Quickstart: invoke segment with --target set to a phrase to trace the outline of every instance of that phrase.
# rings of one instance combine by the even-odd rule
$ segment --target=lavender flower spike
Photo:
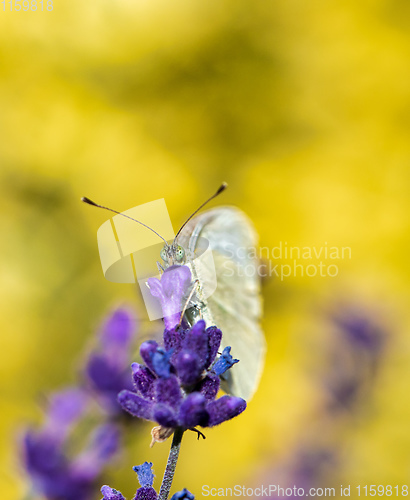
[[[137,474],[141,487],[137,491],[134,500],[157,500],[158,495],[152,486],[153,485],[154,475],[152,471],[152,462],[146,462],[139,466],[134,466],[133,469]]]
[[[87,385],[92,391],[97,398],[100,404],[111,414],[116,414],[121,411],[117,402],[117,394],[123,389],[131,389],[132,385],[129,379],[130,348],[135,336],[135,327],[136,319],[130,310],[122,307],[113,311],[104,322],[99,333],[97,347],[89,355],[84,368],[84,375]]]
[[[151,295],[159,299],[163,313],[165,325],[166,329],[171,329],[179,324],[180,314],[183,308],[183,300],[191,283],[191,270],[186,266],[175,266],[168,267],[159,280],[156,278],[149,278],[147,282],[150,289]]]
[[[133,469],[137,474],[141,487],[137,489],[136,493],[133,500],[158,500],[158,495],[153,486],[154,475],[152,471],[152,462],[146,462],[143,464],[138,466],[134,466]],[[101,493],[104,495],[102,500],[126,500],[122,494],[116,490],[106,485],[101,488]],[[171,500],[194,500],[194,496],[185,488],[181,491],[175,493]]]
[[[103,494],[103,499],[101,500],[125,500],[125,497],[118,491],[106,485],[104,485],[101,489],[101,493]]]
[[[195,428],[196,426],[209,427],[217,425],[242,413],[246,407],[246,403],[243,399],[231,396],[226,396],[216,399],[220,383],[219,376],[239,361],[231,357],[229,346],[214,364],[222,337],[222,332],[214,326],[207,328],[204,321],[200,320],[190,328],[185,329],[181,326],[164,332],[164,348],[153,342],[145,342],[141,347],[141,355],[146,365],[132,364],[135,391],[124,390],[119,393],[118,400],[122,407],[134,416],[157,422],[161,427],[152,434],[154,442],[170,436],[175,429],[179,428],[183,430]]]
[[[44,425],[39,429],[30,429],[25,432],[22,442],[23,463],[32,483],[34,492],[47,499],[72,500],[88,500],[91,496],[97,479],[103,469],[117,451],[119,444],[119,435],[118,428],[113,424],[100,425],[89,437],[89,443],[75,456],[70,451],[70,438],[75,438],[75,427],[81,424],[86,417],[85,411],[89,409],[90,400],[88,400],[86,394],[77,389],[72,388],[53,395],[46,417]],[[107,497],[111,500],[122,500],[121,497]]]

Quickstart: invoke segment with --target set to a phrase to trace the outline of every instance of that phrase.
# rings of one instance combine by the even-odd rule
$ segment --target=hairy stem
[[[159,493],[159,500],[167,500],[168,498],[176,468],[178,458],[181,444],[181,442],[184,431],[182,428],[176,428],[174,434],[172,443],[167,463]]]

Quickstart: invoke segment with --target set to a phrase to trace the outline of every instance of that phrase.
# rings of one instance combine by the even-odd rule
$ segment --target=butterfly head
[[[165,244],[160,253],[160,256],[164,262],[171,266],[172,265],[183,265],[185,262],[185,257],[186,257],[184,248],[180,245],[174,242],[171,245]]]
[[[168,266],[175,265],[184,265],[186,260],[186,253],[183,247],[176,243],[178,236],[186,225],[197,213],[201,209],[210,201],[221,193],[227,188],[227,184],[224,182],[213,195],[209,198],[196,210],[191,214],[178,231],[171,245],[167,243],[166,239],[149,226],[140,221],[113,209],[97,204],[85,196],[81,200],[89,205],[104,209],[131,220],[145,227],[154,233],[163,240],[165,244],[160,253],[162,259]]]

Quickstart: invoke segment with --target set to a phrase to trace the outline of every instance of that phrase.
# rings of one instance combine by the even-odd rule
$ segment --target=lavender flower
[[[85,416],[88,401],[86,395],[78,389],[69,389],[56,394],[52,397],[44,426],[39,430],[30,430],[25,433],[22,444],[23,460],[26,469],[32,481],[34,490],[48,499],[75,500],[85,500],[89,498],[101,470],[117,451],[119,440],[118,428],[112,424],[101,425],[94,430],[83,450],[76,456],[70,456],[67,451],[68,442],[71,438],[73,429]]]
[[[153,278],[149,278],[147,282],[150,289],[151,295],[159,299],[162,309],[166,329],[173,329],[178,323],[183,304],[182,303],[191,282],[191,274],[190,269],[186,266],[180,266],[174,265],[166,269],[160,280]]]
[[[291,500],[299,498],[304,495],[301,490],[307,493],[312,488],[325,487],[329,482],[329,477],[332,477],[332,473],[338,462],[338,457],[335,450],[330,447],[324,447],[318,446],[316,441],[307,445],[303,445],[292,452],[291,456],[283,463],[279,463],[276,467],[271,465],[269,467],[269,472],[267,476],[263,481],[268,480],[271,485],[280,485],[276,491],[268,497],[273,500],[285,497]]]
[[[337,336],[330,348],[331,367],[325,377],[325,385],[332,398],[329,407],[332,411],[340,411],[351,410],[371,388],[376,373],[382,359],[382,355],[386,344],[387,335],[381,325],[365,312],[353,307],[345,307],[331,317],[336,327],[335,332]]]
[[[118,396],[118,400],[124,409],[136,417],[157,422],[161,427],[153,430],[153,442],[165,440],[175,428],[192,429],[197,426],[210,427],[217,425],[240,414],[246,407],[246,403],[243,399],[227,395],[215,400],[220,384],[219,376],[237,362],[230,354],[230,347],[225,348],[221,357],[215,362],[222,337],[222,332],[214,326],[207,328],[202,319],[189,329],[176,323],[176,315],[169,317],[163,339],[163,346],[159,346],[155,341],[144,342],[141,346],[140,353],[145,364],[132,363],[135,391],[123,390]],[[185,266],[174,266],[165,271],[161,280],[150,280],[150,288],[153,294],[161,298],[164,314],[171,310],[179,310],[186,287],[191,280],[189,268]],[[177,283],[175,292],[171,291]]]
[[[137,474],[141,487],[137,489],[136,493],[133,500],[157,500],[158,495],[153,486],[154,476],[152,470],[152,463],[146,462],[143,464],[138,466],[134,466],[133,469]],[[101,488],[101,492],[103,495],[103,500],[125,500],[124,496],[118,491],[106,485]],[[186,489],[183,490],[174,494],[171,500],[194,500],[194,496]]]
[[[354,307],[346,307],[331,317],[338,328],[343,337],[356,349],[369,353],[375,357],[383,350],[386,342],[386,333],[381,325],[372,317],[367,313]]]
[[[85,376],[89,386],[105,409],[111,413],[115,413],[121,410],[117,401],[117,394],[123,389],[132,389],[132,385],[128,373],[128,368],[130,361],[130,346],[132,341],[134,326],[134,318],[128,310],[123,308],[119,308],[113,312],[105,322],[100,335],[100,348],[90,354],[85,367]]]
[[[164,440],[172,433],[165,430],[178,428],[191,429],[197,426],[210,427],[217,425],[240,414],[246,407],[246,403],[243,399],[231,396],[225,396],[215,400],[220,385],[219,376],[237,362],[230,354],[230,347],[225,348],[223,354],[214,364],[222,338],[222,332],[214,326],[207,328],[204,321],[200,320],[190,328],[184,328],[176,322],[176,314],[167,316],[167,312],[180,310],[183,297],[191,280],[191,274],[188,266],[173,266],[165,271],[161,280],[151,279],[149,283],[152,294],[160,298],[167,326],[163,336],[164,346],[160,346],[154,341],[143,342],[139,351],[145,364],[132,363],[135,391],[123,390],[118,396],[118,400],[124,409],[133,415],[143,419],[156,421],[161,427],[161,431],[155,430],[153,434],[154,442]]]
[[[109,487],[108,485],[104,485],[101,489],[101,493],[103,494],[103,500],[125,500],[125,497],[118,491],[114,489]]]
[[[153,341],[144,342],[139,352],[146,365],[132,363],[135,391],[124,390],[120,392],[118,399],[123,408],[136,417],[155,421],[164,428],[173,428],[180,427],[188,429],[198,426],[211,427],[219,424],[240,414],[246,407],[246,403],[243,399],[227,395],[215,400],[220,384],[219,378],[212,366],[217,354],[222,336],[221,331],[215,327],[206,328],[204,320],[200,320],[192,328],[184,329],[180,327],[164,331],[164,348]],[[234,363],[226,360],[217,372],[221,373]],[[229,353],[225,351],[225,357],[229,359]]]
[[[326,353],[329,359],[327,368],[322,377],[326,390],[326,395],[330,396],[325,402],[325,406],[315,413],[315,420],[304,424],[302,444],[292,452],[291,458],[276,466],[272,477],[272,465],[269,466],[269,484],[278,484],[293,491],[293,495],[289,494],[288,498],[300,498],[301,493],[295,493],[294,488],[303,488],[306,493],[311,487],[322,488],[336,480],[338,467],[342,466],[345,454],[342,443],[333,436],[344,436],[343,425],[351,425],[349,418],[355,418],[367,401],[375,381],[375,373],[381,365],[388,335],[381,323],[376,321],[374,315],[370,315],[354,306],[340,308],[330,316],[332,322],[330,330],[333,335],[329,337]],[[281,498],[284,493],[277,492],[271,499]],[[322,429],[328,429],[325,434]]]

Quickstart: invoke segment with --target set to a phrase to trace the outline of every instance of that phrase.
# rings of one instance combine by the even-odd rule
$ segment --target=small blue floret
[[[194,495],[191,493],[185,488],[184,489],[180,491],[175,493],[171,498],[171,500],[194,500]]]
[[[239,360],[232,357],[230,353],[231,347],[227,346],[223,351],[221,355],[215,363],[213,369],[215,373],[219,376],[223,374],[224,373],[235,364],[239,362]]]
[[[152,462],[146,462],[141,465],[137,466],[134,466],[133,469],[137,474],[141,487],[152,487],[154,478],[154,475],[152,471]]]

